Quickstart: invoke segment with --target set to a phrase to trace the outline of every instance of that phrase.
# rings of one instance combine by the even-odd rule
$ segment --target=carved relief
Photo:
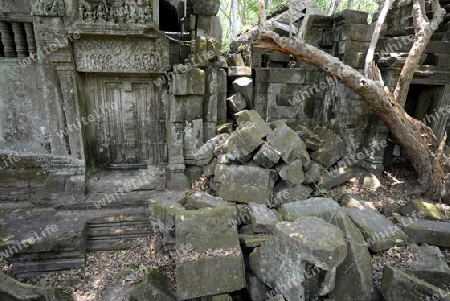
[[[116,0],[112,3],[106,2],[99,0],[82,0],[79,5],[79,13],[78,20],[88,23],[96,23],[119,24],[127,23],[130,24],[145,24],[152,21],[152,6],[150,0]]]
[[[140,73],[145,72],[153,72],[157,73],[164,72],[169,64],[168,57],[168,46],[166,41],[162,39],[158,39],[154,41],[143,40],[141,41],[119,40],[111,39],[102,41],[92,40],[79,40],[75,45],[75,54],[77,70],[81,72],[122,72],[131,73],[136,72]]]
[[[65,10],[65,4],[63,0],[38,0],[36,6],[35,5],[34,15],[51,16],[64,16]]]

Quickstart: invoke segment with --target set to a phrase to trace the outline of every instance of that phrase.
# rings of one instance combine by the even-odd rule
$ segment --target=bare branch
[[[373,71],[371,67],[377,43],[379,39],[381,30],[388,12],[392,5],[393,0],[385,0],[385,2],[378,19],[373,33],[372,38],[365,61],[364,74],[367,77],[371,77],[372,79],[376,79],[372,75]]]
[[[413,0],[413,14],[416,25],[415,37],[413,45],[406,60],[395,89],[393,93],[395,101],[401,106],[404,107],[406,100],[408,91],[414,75],[415,70],[416,70],[422,55],[435,30],[438,28],[445,15],[445,10],[440,7],[439,0],[433,0],[432,4],[433,14],[433,18],[431,22],[428,21],[425,16],[424,5],[424,0]]]

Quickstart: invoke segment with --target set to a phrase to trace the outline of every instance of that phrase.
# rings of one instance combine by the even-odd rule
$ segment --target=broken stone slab
[[[338,186],[346,182],[355,177],[359,177],[361,173],[360,170],[349,167],[342,167],[344,168],[334,169],[326,169],[319,183],[320,186],[326,189],[330,189],[334,187]]]
[[[283,121],[279,123],[272,123],[271,126],[273,130],[266,138],[266,140],[270,145],[280,156],[286,164],[290,163],[303,153],[306,153],[306,147],[304,143],[293,130],[288,127]]]
[[[213,159],[214,155],[214,150],[218,145],[226,140],[229,136],[228,134],[220,134],[207,141],[195,154],[195,158],[197,166],[198,165],[205,165],[209,163]]]
[[[250,213],[252,217],[252,227],[254,233],[273,233],[275,225],[279,222],[278,216],[273,210],[269,209],[266,205],[262,204],[254,203],[250,202],[249,205],[250,209]]]
[[[318,183],[325,172],[325,170],[322,165],[316,162],[312,161],[311,160],[309,168],[304,172],[304,179],[303,184],[309,184]]]
[[[426,243],[432,245],[449,248],[450,246],[450,223],[448,222],[431,221],[418,218],[419,217],[408,217],[396,216],[396,221],[404,228],[404,232],[409,236],[409,242],[420,243]]]
[[[284,181],[279,181],[274,188],[274,196],[271,202],[271,207],[281,206],[283,204],[291,202],[300,201],[308,199],[312,191],[312,188],[306,185],[297,185],[293,186],[288,183]]]
[[[264,143],[260,148],[255,155],[254,154],[253,160],[264,168],[269,169],[278,163],[280,156],[272,149],[268,143]]]
[[[212,161],[205,165],[203,165],[203,175],[205,175],[207,177],[213,176],[214,174],[215,169],[217,164],[217,158],[213,158]]]
[[[257,111],[251,110],[243,110],[243,111],[236,113],[235,116],[237,116],[237,123],[239,128],[246,127],[254,127],[257,131],[259,134],[260,138],[264,138],[272,132],[272,130],[269,125],[267,125]]]
[[[323,145],[316,151],[311,154],[311,158],[321,164],[326,168],[330,167],[340,159],[344,155],[345,151],[345,146],[343,141],[341,137],[332,131],[326,128],[321,126],[317,126],[312,129],[312,132],[319,137],[323,141]]]
[[[288,300],[304,300],[302,296],[308,288],[304,288],[302,283],[312,277],[319,277],[319,273],[325,280],[320,286],[319,290],[314,293],[324,295],[333,290],[334,286],[334,273],[337,267],[344,259],[347,253],[347,247],[342,232],[337,228],[316,217],[306,217],[295,222],[278,222],[275,228],[273,236],[250,254],[250,269],[258,278],[268,286],[284,296]],[[313,276],[306,273],[308,263],[316,267],[316,272]]]
[[[186,198],[186,204],[184,205],[187,210],[198,210],[203,208],[212,207],[219,207],[230,206],[230,204],[221,200],[218,198],[202,192],[196,192]]]
[[[397,239],[399,239],[403,242],[407,239],[407,235],[402,231],[400,227],[396,227],[391,221],[381,214],[375,209],[361,202],[358,206],[346,207],[344,211],[349,215],[353,222],[359,229],[363,235],[370,250],[377,252],[387,250],[397,244],[396,243]]]
[[[304,181],[304,174],[302,166],[302,161],[301,159],[297,159],[288,164],[281,164],[276,167],[277,170],[281,178],[292,186],[299,185]]]
[[[175,224],[176,250],[185,250],[187,245],[191,245],[190,249],[194,252],[200,252],[210,250],[220,249],[239,248],[239,242],[237,228],[230,222],[237,219],[236,207],[232,206],[225,207],[205,208],[201,210],[184,210],[175,212]],[[182,254],[177,254],[181,256]]]
[[[142,301],[151,300],[172,301],[176,301],[177,297],[171,288],[171,283],[169,278],[152,269],[148,268],[146,271],[144,281],[135,286],[130,293],[130,301]]]
[[[217,164],[214,181],[219,183],[219,187],[218,191],[220,197],[233,201],[247,203],[252,202],[264,204],[272,196],[275,177],[275,171],[252,166],[227,165],[223,164]]]
[[[242,253],[238,252],[237,254],[220,256],[207,257],[203,259],[181,262],[177,263],[175,273],[177,281],[177,294],[179,299],[183,300],[205,296],[209,296],[237,291],[246,287],[244,262]]]
[[[418,278],[423,280],[435,286],[445,290],[450,290],[449,284],[448,282],[450,278],[450,269],[446,261],[445,257],[442,253],[438,247],[426,245],[426,244],[419,246],[415,244],[411,244],[412,248],[417,252],[419,256],[412,264],[408,269],[408,271]]]
[[[232,84],[234,92],[235,91],[240,92],[245,99],[247,104],[247,107],[251,109],[252,107],[253,109],[253,98],[254,92],[253,79],[252,79],[248,77],[240,77],[236,79],[235,79]]]
[[[244,76],[251,77],[252,73],[252,69],[250,67],[244,66],[229,66],[228,69],[228,76],[231,77],[242,77]]]
[[[314,197],[303,201],[299,201],[285,204],[281,206],[280,211],[284,220],[292,221],[305,216],[314,216],[322,218],[327,222],[338,227],[344,234],[347,244],[347,256],[343,262],[337,269],[336,286],[330,296],[336,300],[370,300],[373,290],[371,258],[362,234],[354,224],[350,218],[336,202],[329,198],[324,198]]]
[[[432,204],[415,199],[409,202],[400,208],[400,213],[405,216],[412,216],[417,215],[420,211],[421,215],[421,218],[429,220],[440,221],[447,221],[441,210],[436,206]]]
[[[73,301],[74,299],[71,293],[64,292],[64,290],[59,288],[43,288],[21,283],[10,277],[6,275],[0,271],[0,300],[15,301],[28,301],[32,300],[41,301],[47,300],[58,301]]]
[[[252,156],[254,151],[265,142],[260,138],[260,134],[255,127],[242,127],[244,128],[239,128],[231,134],[229,138],[218,148],[216,150],[216,155],[221,154],[225,154],[229,160],[238,161],[242,163],[246,163]]]
[[[245,99],[240,92],[238,92],[227,98],[227,106],[230,111],[234,113],[240,112],[246,108],[247,104]]]
[[[245,66],[245,64],[242,55],[239,53],[235,54],[232,54],[226,58],[227,64],[229,66]]]
[[[151,224],[157,229],[163,233],[164,241],[169,246],[175,244],[175,212],[179,210],[185,210],[184,206],[180,205],[184,202],[184,198],[175,198],[161,199],[149,199],[149,215]]]
[[[441,289],[435,286],[399,270],[386,263],[384,270],[380,289],[385,301],[412,301],[435,300],[450,301],[450,292]]]

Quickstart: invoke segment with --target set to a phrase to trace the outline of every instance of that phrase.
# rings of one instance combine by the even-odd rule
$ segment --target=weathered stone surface
[[[262,301],[266,300],[271,289],[257,278],[252,272],[247,272],[246,274],[247,286],[248,292],[252,301]]]
[[[443,255],[438,247],[425,245],[419,246],[415,244],[412,244],[412,247],[419,255],[408,269],[408,271],[418,278],[423,280],[433,285],[445,290],[450,290],[448,282],[450,278],[450,269],[447,263],[444,255]]]
[[[413,276],[411,276],[387,264],[384,269],[383,278],[381,284],[381,292],[385,301],[414,301],[433,300],[431,299],[449,301],[450,297],[449,292],[443,290]]]
[[[283,181],[279,181],[274,188],[274,197],[273,204],[278,206],[282,204],[297,201],[306,200],[310,195],[312,191],[312,188],[306,185],[299,185],[293,186]]]
[[[268,208],[263,204],[253,203],[249,203],[250,211],[252,218],[252,227],[254,233],[273,233],[275,225],[279,222],[278,215],[272,210]]]
[[[201,192],[196,192],[186,198],[186,204],[184,205],[187,210],[198,210],[203,208],[212,207],[220,207],[229,206],[231,205],[217,198],[205,193]]]
[[[317,272],[325,276],[325,281],[320,284],[319,292],[324,295],[334,289],[334,272],[336,268],[344,259],[346,255],[346,245],[342,232],[337,228],[316,217],[306,217],[295,222],[279,222],[275,227],[274,236],[252,252],[250,256],[250,268],[255,275],[267,285],[281,294],[288,300],[304,300],[305,289],[302,285],[302,281],[312,277],[306,274],[306,265],[310,264],[317,268]]]
[[[272,132],[272,130],[269,125],[266,124],[257,111],[251,110],[245,110],[235,114],[238,118],[237,119],[237,123],[239,127],[239,128],[246,127],[254,127],[258,132],[260,136],[260,138],[265,138],[266,136]]]
[[[165,276],[154,270],[149,268],[146,272],[144,281],[140,283],[135,287],[134,287],[130,293],[130,301],[142,301],[151,300],[172,301],[176,301],[177,298],[171,287],[170,279]]]
[[[405,216],[412,216],[417,215],[420,211],[421,215],[421,218],[429,220],[442,221],[446,221],[446,218],[438,207],[432,204],[428,203],[416,199],[412,200],[405,205],[400,208],[400,213]]]
[[[266,138],[267,141],[274,150],[278,153],[285,163],[290,163],[303,153],[306,153],[306,147],[304,143],[293,130],[288,127],[283,121],[282,123],[275,125],[273,130]]]
[[[306,216],[316,216],[321,218],[342,230],[347,242],[347,256],[344,261],[337,269],[336,287],[329,295],[336,300],[367,300],[371,298],[373,287],[371,265],[371,258],[363,236],[359,230],[353,223],[350,218],[336,202],[328,198],[318,198],[314,197],[304,201],[300,201],[284,204],[280,210],[285,220],[294,220]]]
[[[236,208],[233,206],[227,206],[225,207],[205,208],[202,210],[183,210],[175,212],[175,223],[176,245],[176,250],[181,250],[188,244],[192,245],[192,251],[197,252],[207,251],[209,249],[221,249],[238,248],[239,244],[237,228],[229,222],[237,218]]]
[[[211,162],[205,165],[203,165],[203,174],[208,177],[212,176],[214,173],[216,166],[217,162],[217,158],[214,158]]]
[[[229,136],[228,134],[221,134],[209,140],[195,153],[195,158],[197,166],[198,165],[203,165],[207,164],[213,159],[214,155],[214,149],[221,143],[226,140]]]
[[[293,221],[298,218],[305,216],[320,216],[327,213],[341,210],[338,203],[329,198],[313,197],[303,201],[290,202],[282,205],[279,211],[283,215],[283,219],[289,221]]]
[[[172,93],[175,95],[203,95],[205,92],[205,75],[204,71],[198,68],[194,67],[187,71],[183,71],[187,67],[184,65],[174,66],[174,83],[176,83],[172,86]]]
[[[229,138],[219,147],[216,149],[215,153],[217,156],[221,154],[225,154],[229,160],[236,160],[245,163],[251,158],[253,153],[264,141],[260,139],[261,134],[256,127],[251,126],[239,128],[231,134]]]
[[[253,159],[254,161],[263,167],[269,169],[278,163],[280,156],[272,149],[268,143],[264,143],[260,148],[254,156]]]
[[[322,146],[318,150],[311,154],[311,158],[321,164],[326,168],[330,167],[340,159],[344,154],[345,150],[345,146],[343,140],[336,134],[330,130],[324,127],[319,126],[312,129],[312,132],[319,137],[324,142]]]
[[[281,295],[279,294],[274,297],[268,300],[269,301],[285,301],[284,297]]]
[[[56,301],[73,301],[74,299],[71,293],[65,293],[62,289],[56,288],[42,288],[34,286],[23,284],[6,275],[0,271],[0,299],[7,301],[28,301],[32,300],[41,301],[49,300]]]
[[[219,17],[215,16],[206,16],[202,15],[204,16],[198,16],[197,19],[197,24],[196,22],[197,27],[196,29],[197,37],[209,37],[213,38],[217,41],[219,45],[222,45],[222,25],[221,25]]]
[[[274,176],[273,171],[257,167],[217,164],[215,174],[215,181],[220,183],[219,192],[219,196],[232,201],[248,203],[252,202],[264,204],[272,194],[274,183]]]
[[[228,69],[228,76],[231,77],[239,77],[246,76],[251,77],[252,73],[252,69],[250,67],[244,66],[229,66]]]
[[[399,228],[394,226],[390,221],[375,209],[361,202],[360,205],[356,207],[354,206],[345,208],[345,210],[355,224],[360,230],[364,236],[370,250],[377,252],[386,250],[392,247],[396,244],[396,239],[406,240],[407,238],[406,234]]]
[[[195,261],[182,262],[177,264],[175,273],[177,281],[177,296],[182,300],[204,296],[213,295],[231,292],[239,290],[246,286],[244,264],[242,254],[239,252],[237,256],[230,255],[228,256],[217,256]]]
[[[397,222],[401,224],[409,238],[409,242],[420,243],[426,243],[432,245],[449,248],[450,246],[450,222],[444,222],[432,221],[420,219],[416,217],[405,217],[397,216],[396,218]]]
[[[359,170],[351,168],[352,167],[347,167],[343,168],[340,168],[336,174],[333,169],[331,169],[325,170],[325,172],[322,177],[320,181],[320,186],[326,189],[330,189],[337,186],[342,184],[348,181],[354,177],[359,176],[360,172]]]
[[[199,15],[214,16],[218,13],[220,6],[220,1],[218,0],[205,0],[207,1],[201,0],[195,0],[190,3],[192,6],[194,16],[195,15]]]
[[[325,170],[324,170],[323,166],[316,162],[312,161],[311,160],[309,168],[304,172],[304,179],[303,183],[305,184],[309,184],[318,183],[323,175],[325,174]]]
[[[179,210],[185,210],[184,206],[180,205],[183,203],[183,198],[174,198],[172,199],[149,199],[149,214],[152,225],[158,230],[163,232],[164,236],[164,240],[166,244],[175,244],[175,212]]]
[[[227,103],[228,109],[234,113],[240,112],[246,108],[247,104],[245,99],[240,92],[238,92],[227,98]]]
[[[297,159],[288,164],[281,164],[276,167],[277,170],[281,178],[289,184],[293,186],[298,185],[300,185],[304,180],[304,176],[301,159]]]
[[[252,79],[248,77],[242,77],[235,79],[232,84],[233,86],[233,90],[241,93],[244,98],[245,98],[247,105],[248,108],[253,108],[253,100],[254,92],[253,79]]]

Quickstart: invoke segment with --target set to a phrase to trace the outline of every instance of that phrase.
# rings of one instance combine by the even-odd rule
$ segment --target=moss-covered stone
[[[178,297],[182,300],[204,296],[214,295],[236,291],[246,287],[244,263],[241,252],[236,256],[219,256],[198,260],[180,263],[176,266],[177,292]]]
[[[426,282],[399,270],[388,264],[384,268],[383,278],[381,284],[381,292],[385,301],[414,301],[433,300],[431,299],[438,300],[449,301],[450,297],[449,292],[440,289]]]
[[[136,286],[130,293],[130,301],[145,301],[149,300],[168,301],[174,301],[178,300],[175,294],[172,290],[170,280],[165,276],[152,269],[147,269],[144,281]]]
[[[416,216],[421,215],[420,218],[437,221],[447,221],[441,210],[436,206],[432,204],[415,199],[409,202],[404,206],[400,208],[401,214],[405,216]]]

